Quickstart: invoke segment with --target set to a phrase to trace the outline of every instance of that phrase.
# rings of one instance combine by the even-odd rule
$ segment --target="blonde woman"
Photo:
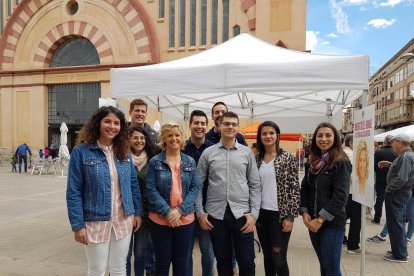
[[[358,178],[359,188],[359,194],[364,195],[365,195],[365,190],[366,182],[368,178],[369,156],[366,140],[360,140],[357,147],[356,162],[356,174]]]
[[[194,220],[194,205],[199,189],[199,182],[195,162],[193,158],[181,152],[184,145],[183,129],[179,124],[172,122],[163,125],[160,132],[159,145],[162,150],[162,152],[151,159],[147,176],[147,194],[149,202],[149,207],[150,231],[153,242],[156,262],[156,270],[155,274],[158,276],[168,276],[170,265],[172,263],[174,276],[188,275],[192,275],[192,267],[189,267],[189,254],[191,254],[191,243],[193,238]]]

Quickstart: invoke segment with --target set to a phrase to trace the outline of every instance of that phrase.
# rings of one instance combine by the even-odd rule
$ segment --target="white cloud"
[[[318,38],[319,32],[311,31],[306,31],[306,50],[308,50],[313,51],[316,47],[318,43]]]
[[[387,0],[387,1],[379,3],[378,5],[381,7],[393,7],[403,2],[403,0]]]
[[[361,5],[368,3],[368,0],[345,0],[340,3],[342,6],[346,6]]]
[[[344,10],[343,10],[341,5],[336,2],[336,0],[330,0],[330,1],[332,8],[331,10],[333,19],[336,21],[336,28],[337,32],[341,34],[348,33],[350,32],[350,30],[348,22],[348,16]]]
[[[325,45],[330,45],[330,42],[328,41],[323,41],[322,40],[321,45],[327,46]]]
[[[329,33],[327,36],[327,37],[332,38],[336,38],[339,36],[337,34],[333,33]]]
[[[378,19],[373,19],[371,20],[366,24],[372,27],[377,29],[381,28],[383,29],[387,28],[392,25],[396,22],[396,19],[387,20],[387,19],[380,18]]]

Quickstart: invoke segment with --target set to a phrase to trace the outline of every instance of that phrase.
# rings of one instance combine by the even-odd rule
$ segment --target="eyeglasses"
[[[222,122],[221,125],[224,125],[226,127],[233,126],[231,127],[236,127],[240,124],[233,122],[234,123],[230,122]]]

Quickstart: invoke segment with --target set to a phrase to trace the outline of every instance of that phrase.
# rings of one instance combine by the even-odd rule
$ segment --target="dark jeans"
[[[279,212],[261,209],[256,225],[258,237],[264,254],[264,267],[266,276],[285,275],[289,275],[289,271],[287,259],[287,253],[288,245],[291,234],[291,232],[282,232],[282,225],[279,221]],[[278,252],[273,251],[277,248]]]
[[[139,230],[132,235],[130,246],[127,258],[126,268],[127,272],[127,276],[131,276],[131,260],[132,252],[134,255],[134,270],[135,276],[143,276],[145,271],[155,273],[155,260],[154,251],[150,234],[149,225],[143,225]]]
[[[361,204],[352,200],[352,196],[350,193],[346,206],[347,216],[350,220],[348,237],[347,244],[347,249],[352,250],[354,250],[359,249],[361,225]]]
[[[385,197],[385,184],[377,184],[376,182],[375,186],[376,196],[374,207],[375,212],[374,219],[375,222],[380,222],[381,216],[382,218],[382,213],[383,205]]]
[[[174,228],[168,226],[164,226],[151,222],[150,225],[150,231],[154,249],[156,262],[156,267],[155,274],[158,276],[168,276],[171,262],[173,266],[173,276],[182,276],[191,275],[192,271],[192,266],[190,269],[188,259],[190,254],[192,254],[191,249],[191,244],[193,239],[194,223]]]
[[[232,253],[232,244],[233,242],[236,259],[239,266],[239,276],[255,276],[255,265],[254,260],[255,256],[254,249],[254,234],[253,232],[245,234],[240,230],[246,223],[246,219],[244,216],[238,219],[235,218],[229,207],[227,206],[223,220],[215,219],[209,215],[208,218],[214,227],[211,231],[211,238],[215,255],[217,260],[217,270],[219,276],[233,276]]]
[[[406,236],[405,226],[406,220],[406,206],[411,197],[412,193],[410,189],[409,191],[401,192],[399,191],[385,194],[385,201],[386,217],[389,234],[390,241],[391,245],[391,250],[395,258],[399,259],[406,258],[408,255],[407,251]]]
[[[198,222],[195,222],[194,231],[193,241],[192,243],[191,252],[193,252],[194,243],[196,238],[198,238],[199,247],[201,252],[201,260],[202,276],[214,276],[214,253],[212,243],[211,244],[210,232],[202,229]],[[190,254],[189,259],[189,267],[193,268],[193,261],[192,254]]]
[[[20,155],[19,153],[18,157],[19,167],[19,173],[21,173],[21,170],[22,162],[24,162],[24,171],[27,172],[27,155]]]
[[[318,258],[320,264],[321,276],[341,276],[340,266],[341,252],[342,244],[344,236],[344,231],[337,229],[321,228],[317,233],[309,232],[310,238],[313,246]]]

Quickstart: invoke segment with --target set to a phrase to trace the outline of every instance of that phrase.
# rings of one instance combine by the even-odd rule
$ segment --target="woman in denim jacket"
[[[193,158],[181,152],[184,145],[183,129],[178,123],[169,123],[162,126],[160,134],[160,146],[163,150],[162,152],[151,159],[147,176],[147,195],[150,205],[149,213],[150,225],[150,230],[153,243],[156,261],[156,276],[168,276],[171,261],[173,265],[173,276],[179,276],[192,275],[192,267],[189,267],[189,254],[191,254],[191,243],[193,239],[194,218],[194,205],[199,189],[199,182],[195,162]]]
[[[110,275],[126,275],[125,264],[132,232],[137,231],[140,227],[143,213],[141,199],[137,178],[134,166],[129,155],[129,143],[128,130],[124,114],[114,107],[101,107],[81,129],[78,138],[79,145],[75,147],[72,153],[69,165],[66,197],[69,218],[76,242],[83,243],[88,261],[88,275],[104,275],[108,261]]]
[[[344,236],[346,220],[345,206],[348,198],[352,166],[342,147],[338,131],[331,123],[320,123],[313,134],[310,152],[310,167],[305,174],[301,186],[301,195],[300,212],[302,215],[304,224],[309,230],[310,238],[315,251],[319,260],[321,275],[328,276],[341,275],[340,267],[341,251]]]

